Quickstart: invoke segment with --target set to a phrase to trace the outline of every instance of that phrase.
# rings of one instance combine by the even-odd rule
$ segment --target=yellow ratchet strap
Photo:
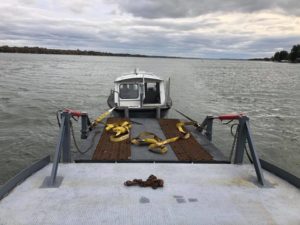
[[[149,150],[154,152],[156,153],[163,154],[167,152],[167,148],[162,142],[164,141],[161,139],[153,133],[149,132],[141,132],[137,137],[132,139],[131,142],[132,144],[139,145],[149,145]]]
[[[106,117],[110,115],[115,108],[116,107],[112,108],[109,110],[103,113],[92,122],[90,126],[92,128],[96,127],[97,125],[103,121]]]
[[[127,122],[129,121],[124,121],[124,122],[109,124],[106,125],[105,130],[108,131],[112,131],[114,134],[110,136],[110,140],[113,142],[118,142],[123,141],[129,138],[130,135],[131,123]]]
[[[190,137],[190,133],[187,133],[183,128],[184,125],[189,125],[192,123],[188,122],[186,123],[184,122],[180,122],[176,124],[177,129],[183,134],[181,135],[164,140],[163,140],[157,136],[153,133],[148,132],[144,132],[140,133],[137,137],[132,139],[130,143],[137,145],[148,145],[149,150],[155,153],[164,154],[168,151],[166,145],[173,142],[177,141],[179,139],[187,139]]]

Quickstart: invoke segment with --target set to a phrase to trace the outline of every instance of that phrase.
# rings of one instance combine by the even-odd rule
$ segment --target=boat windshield
[[[137,99],[139,96],[139,91],[138,84],[120,84],[119,89],[119,94],[120,98],[125,99]]]

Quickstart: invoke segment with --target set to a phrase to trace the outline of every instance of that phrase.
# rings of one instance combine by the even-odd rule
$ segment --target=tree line
[[[30,47],[26,46],[22,47],[11,47],[6,45],[4,46],[0,46],[0,53],[20,53],[41,54],[51,54],[72,55],[81,55],[102,56],[110,56],[131,57],[139,57],[160,58],[182,58],[184,57],[170,56],[166,56],[148,55],[138,54],[120,53],[100,52],[96,51],[78,50],[80,49],[74,50],[54,49],[43,48],[39,47]]]
[[[99,52],[95,51],[78,50],[80,49],[74,50],[52,49],[37,47],[30,47],[26,46],[22,47],[11,47],[6,45],[4,46],[0,46],[0,52],[7,53],[22,53],[41,54],[54,54],[73,55],[85,55],[104,56],[119,56],[138,57],[147,57],[149,56],[137,54],[119,53]]]
[[[271,60],[274,61],[278,62],[287,61],[295,63],[296,62],[300,62],[300,44],[296,44],[298,45],[294,45],[290,51],[290,52],[285,51],[287,50],[277,51],[271,58]]]

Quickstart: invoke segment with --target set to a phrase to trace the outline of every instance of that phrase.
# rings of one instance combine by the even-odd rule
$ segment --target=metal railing
[[[265,185],[265,182],[262,170],[260,161],[254,145],[253,140],[252,133],[250,128],[249,119],[247,116],[239,114],[225,115],[215,117],[211,116],[207,116],[198,129],[201,133],[205,130],[204,136],[205,135],[209,141],[212,141],[213,125],[213,119],[228,120],[238,120],[237,133],[236,141],[235,145],[234,164],[242,164],[243,162],[244,154],[246,150],[246,144],[248,144],[249,149],[256,173],[258,182],[262,185]]]
[[[209,141],[212,141],[213,127],[213,119],[228,120],[238,120],[238,123],[236,137],[234,160],[232,161],[236,164],[242,164],[247,143],[248,145],[256,173],[258,182],[263,186],[265,182],[259,158],[254,145],[253,140],[252,134],[249,123],[249,118],[246,116],[238,114],[231,115],[224,115],[216,117],[208,116],[197,129],[201,132],[205,131],[204,135],[206,136]],[[53,166],[51,171],[51,175],[45,179],[44,183],[46,182],[45,186],[52,187],[59,186],[59,182],[61,182],[62,178],[57,182],[57,172],[59,163],[61,158],[63,163],[67,163],[71,162],[71,156],[70,143],[71,139],[70,124],[70,118],[74,116],[81,117],[82,125],[81,136],[84,140],[87,136],[88,128],[88,117],[87,113],[83,113],[70,110],[64,110],[61,114],[61,123],[58,140],[56,147],[55,154],[53,160]]]
[[[62,180],[62,176],[58,182],[57,180],[57,176],[58,166],[61,159],[63,163],[70,163],[71,161],[71,134],[70,125],[71,121],[70,120],[71,116],[74,116],[81,117],[81,138],[86,140],[87,136],[89,119],[88,118],[88,114],[84,112],[78,112],[70,110],[66,109],[68,110],[64,110],[61,114],[61,120],[60,124],[61,124],[59,132],[58,140],[53,160],[53,164],[50,176],[45,178],[43,186],[48,187],[57,187]]]

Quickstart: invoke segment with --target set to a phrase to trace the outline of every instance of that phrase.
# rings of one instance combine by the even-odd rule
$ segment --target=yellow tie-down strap
[[[187,139],[190,137],[190,133],[187,132],[182,128],[186,125],[193,125],[193,123],[189,122],[180,122],[175,125],[180,133],[180,135],[164,140],[163,140],[153,133],[149,132],[143,132],[139,134],[136,138],[131,139],[131,143],[137,145],[148,145],[149,150],[155,153],[164,154],[166,153],[168,149],[167,149],[166,145],[170,143],[175,142],[180,139]],[[107,124],[105,128],[106,131],[112,131],[114,134],[110,136],[110,140],[113,142],[118,142],[123,141],[129,138],[130,135],[131,123],[127,121],[116,123],[111,124]]]
[[[112,108],[107,111],[103,113],[99,116],[91,123],[90,128],[91,129],[95,128],[99,123],[103,123],[101,122],[112,113],[115,108],[116,107]]]
[[[155,153],[164,154],[166,153],[168,149],[167,149],[166,145],[170,143],[175,142],[180,139],[187,139],[190,137],[190,133],[187,132],[183,129],[184,125],[191,125],[191,123],[189,122],[180,122],[176,124],[177,129],[180,131],[180,135],[164,140],[163,140],[153,133],[149,132],[144,132],[140,133],[137,137],[132,139],[130,143],[137,145],[148,145],[149,150]]]
[[[118,142],[123,141],[129,138],[130,135],[131,123],[127,121],[125,121],[123,122],[115,123],[111,124],[107,124],[105,128],[106,131],[112,131],[114,134],[110,136],[110,140],[113,142]]]

